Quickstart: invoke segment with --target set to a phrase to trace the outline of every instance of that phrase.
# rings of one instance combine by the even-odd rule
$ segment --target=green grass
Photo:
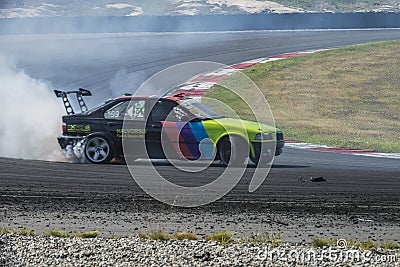
[[[173,238],[170,235],[164,232],[160,231],[153,231],[155,232],[145,233],[140,233],[138,234],[139,238],[153,240],[170,240]]]
[[[99,236],[99,232],[95,230],[93,231],[82,232],[78,232],[71,234],[75,237],[84,238],[95,238]]]
[[[160,231],[154,231],[156,232],[144,233],[140,233],[138,234],[139,238],[153,240],[199,240],[198,236],[194,233],[185,231],[180,231],[172,235],[170,235],[164,232]]]
[[[243,73],[256,83],[268,101],[275,119],[276,126],[284,132],[285,138],[300,141],[341,147],[365,149],[384,152],[400,152],[400,87],[400,77],[399,73],[400,65],[400,41],[388,41],[384,42],[365,44],[315,53],[266,63],[244,70]],[[236,96],[220,86],[215,86],[206,93],[205,97],[215,98],[227,104],[238,113],[241,118],[254,119],[247,105]],[[233,75],[226,78],[233,81],[238,78]],[[225,81],[224,86],[230,83]]]
[[[126,235],[112,234],[111,237],[111,239],[115,239],[128,238],[128,236]]]
[[[312,245],[315,248],[319,248],[332,246],[334,243],[334,241],[330,238],[318,238],[313,240]]]
[[[19,235],[24,236],[35,236],[35,234],[34,230],[26,228],[24,228],[20,230],[16,233]]]
[[[375,242],[369,239],[366,241],[360,242],[359,244],[359,248],[361,248],[363,250],[376,250],[378,248],[378,244]]]
[[[9,234],[10,232],[10,230],[6,228],[2,228],[4,227],[0,228],[0,234]]]
[[[399,244],[393,241],[385,241],[387,242],[383,242],[382,241],[381,246],[383,249],[392,250],[400,249],[400,248]]]
[[[194,233],[185,231],[181,232],[178,232],[173,235],[173,239],[180,240],[198,240],[198,236]]]
[[[138,237],[142,239],[149,239],[148,234],[146,233],[140,232],[139,234],[138,232]]]
[[[223,230],[206,236],[204,240],[217,242],[223,246],[227,246],[234,243],[249,244],[257,246],[269,246],[276,247],[281,245],[282,241],[282,233],[254,233],[243,237],[239,240],[234,240],[232,231]],[[392,241],[375,242],[370,239],[365,241],[361,241],[354,239],[349,239],[347,242],[347,248],[358,248],[364,250],[376,250],[379,248],[386,250],[399,250],[400,246],[399,243]],[[199,240],[199,237],[195,233],[186,231],[180,231],[172,235],[166,233],[161,231],[155,231],[148,233],[139,233],[138,236],[143,239],[154,240]],[[74,232],[67,233],[67,232],[60,230],[52,229],[44,233],[44,235],[62,238],[95,238],[100,235],[98,231]],[[337,239],[326,237],[328,238],[318,238],[314,239],[311,245],[315,248],[332,247],[337,246]],[[0,234],[11,234],[25,236],[35,236],[34,230],[23,228],[19,230],[14,229],[0,228]],[[122,236],[112,235],[111,239],[127,237],[126,236]]]
[[[252,244],[258,246],[263,246],[268,245],[274,247],[279,246],[282,242],[282,233],[273,234],[265,233],[254,233],[247,236],[246,236],[241,239],[241,243]]]
[[[356,248],[360,247],[360,241],[359,241],[355,239],[350,239],[348,240],[347,241],[347,247],[352,248]]]
[[[76,237],[81,238],[95,238],[99,236],[100,235],[98,231],[92,230],[94,231],[78,232],[72,232],[68,233],[64,231],[55,229],[53,229],[44,233],[45,235],[62,238],[72,238]]]
[[[25,236],[35,236],[35,231],[31,229],[25,228],[19,229],[21,230],[14,229],[0,228],[0,234],[11,234]]]
[[[172,237],[168,234],[164,232],[160,231],[155,231],[157,232],[153,232],[149,234],[149,239],[152,240],[170,240],[171,238]]]
[[[223,230],[216,233],[206,236],[205,240],[206,239],[208,241],[212,241],[217,242],[224,246],[226,246],[233,242],[233,233],[229,231]]]
[[[69,234],[64,231],[60,230],[59,230],[54,229],[50,230],[46,232],[45,231],[45,235],[56,237],[65,238],[70,237],[70,234]]]

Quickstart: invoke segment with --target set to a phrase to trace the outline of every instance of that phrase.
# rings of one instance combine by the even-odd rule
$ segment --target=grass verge
[[[233,242],[233,233],[229,231],[223,230],[216,233],[206,236],[205,240],[206,239],[208,241],[212,241],[220,243],[222,246],[226,246]]]
[[[46,232],[45,231],[45,235],[56,237],[65,238],[70,237],[70,235],[64,231],[60,230],[53,229],[51,230],[50,230]]]
[[[223,246],[227,246],[233,244],[249,244],[257,246],[267,246],[276,247],[282,245],[282,237],[283,233],[254,233],[235,240],[232,232],[225,230],[220,231],[206,236],[205,240],[219,243]],[[365,241],[361,241],[356,239],[350,239],[346,241],[346,248],[358,248],[364,250],[373,250],[375,251],[379,249],[390,250],[400,250],[400,243],[393,241],[385,241],[379,242],[369,239]],[[154,231],[156,232],[144,233],[139,233],[138,237],[143,239],[154,240],[198,240],[200,239],[195,233],[186,231],[180,231],[171,235],[161,231]],[[100,234],[97,230],[82,232],[72,232],[68,233],[64,231],[54,229],[43,233],[44,235],[62,238],[97,238]],[[326,237],[324,238],[317,238],[313,240],[311,246],[315,248],[332,247],[338,246],[338,239]],[[4,234],[8,234],[26,236],[35,236],[34,230],[23,228],[19,230],[0,227],[0,235]],[[112,235],[111,239],[126,238],[129,236],[120,236]]]
[[[314,248],[318,248],[327,247],[335,245],[334,241],[332,239],[328,238],[318,238],[313,240],[312,245]]]
[[[144,233],[139,233],[138,236],[143,239],[156,240],[170,240],[173,238],[168,234],[167,233],[160,231],[154,231],[156,232]]]
[[[263,246],[267,245],[270,246],[275,247],[279,246],[282,242],[282,232],[281,234],[280,232],[276,234],[272,233],[273,234],[265,233],[255,233],[248,235],[250,236],[245,236],[241,239],[241,243],[252,244],[258,246]]]
[[[156,232],[144,233],[139,233],[138,236],[143,239],[156,240],[199,240],[198,236],[194,233],[185,231],[181,231],[176,233],[172,235],[170,235],[164,232],[160,231],[154,231]]]
[[[184,232],[178,232],[173,235],[173,239],[180,240],[197,240],[199,239],[197,235],[195,233],[183,231]]]
[[[400,41],[388,41],[384,42],[371,43],[325,51],[287,59],[269,62],[244,70],[243,73],[250,77],[258,86],[268,101],[276,122],[276,126],[284,132],[287,139],[319,144],[323,144],[340,147],[355,148],[386,152],[400,152],[400,77],[399,73],[400,65]],[[227,104],[238,113],[241,118],[248,119],[253,119],[246,104],[221,86],[215,86],[206,93],[205,97],[215,98]],[[234,74],[227,79],[236,79]]]
[[[72,232],[68,233],[64,231],[55,229],[53,229],[43,233],[46,235],[55,237],[66,238],[72,238],[76,237],[81,238],[95,238],[99,236],[100,235],[98,231],[92,230],[94,231],[78,232]]]
[[[35,236],[35,231],[31,229],[25,228],[19,229],[21,230],[14,229],[0,228],[0,234],[11,234],[25,236]]]
[[[95,231],[80,232],[72,233],[73,237],[86,238],[95,238],[99,236],[99,232],[94,230]]]

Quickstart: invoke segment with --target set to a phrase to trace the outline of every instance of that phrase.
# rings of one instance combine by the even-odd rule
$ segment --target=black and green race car
[[[216,113],[195,99],[186,97],[182,94],[163,97],[143,97],[127,95],[107,101],[98,107],[88,110],[81,96],[91,95],[89,91],[80,88],[80,91],[68,92],[56,91],[56,95],[62,98],[68,115],[62,117],[62,135],[57,139],[62,149],[79,144],[83,144],[84,157],[91,163],[106,163],[115,158],[121,158],[125,157],[159,159],[170,158],[196,160],[201,159],[218,160],[225,165],[232,163],[243,164],[248,157],[255,163],[270,163],[274,156],[281,154],[284,146],[283,134],[279,129],[263,124],[244,120],[225,117]],[[82,112],[75,115],[67,96],[70,93],[76,93]]]

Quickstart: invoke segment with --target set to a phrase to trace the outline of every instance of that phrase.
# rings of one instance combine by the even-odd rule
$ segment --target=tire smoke
[[[4,157],[26,159],[49,160],[49,161],[62,160],[64,157],[59,148],[56,138],[61,133],[61,117],[63,113],[62,106],[53,95],[51,85],[45,82],[33,78],[29,76],[22,70],[17,68],[16,63],[10,58],[0,55],[0,105],[1,109],[0,116],[0,156]]]

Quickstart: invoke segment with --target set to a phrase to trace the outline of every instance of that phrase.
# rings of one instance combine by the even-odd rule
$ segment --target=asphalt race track
[[[153,200],[135,184],[124,164],[96,165],[0,158],[0,227],[28,227],[40,232],[50,229],[78,230],[83,229],[96,229],[105,234],[126,234],[157,229],[173,231],[188,229],[202,235],[224,228],[240,233],[255,231],[284,231],[284,240],[295,242],[309,241],[317,236],[360,237],[382,240],[400,240],[400,167],[399,160],[350,155],[285,148],[283,155],[277,157],[267,179],[257,191],[251,194],[247,191],[250,178],[254,168],[250,166],[236,188],[217,202],[203,207],[189,209],[170,207]],[[109,83],[119,74],[121,87],[134,89],[150,75],[169,66],[179,63],[204,60],[232,64],[256,58],[303,50],[326,48],[382,40],[400,39],[400,30],[350,30],[346,31],[302,31],[171,34],[117,34],[0,36],[0,52],[15,56],[19,67],[32,77],[50,81],[55,88],[73,89],[80,87],[91,89],[96,96],[90,102],[96,104],[123,91],[113,91],[115,84]],[[217,162],[203,173],[189,176],[163,161],[154,163],[159,172],[178,184],[191,186],[212,181],[223,169]],[[327,182],[311,182],[309,177],[323,177]],[[135,76],[138,83],[133,86],[129,75]]]

